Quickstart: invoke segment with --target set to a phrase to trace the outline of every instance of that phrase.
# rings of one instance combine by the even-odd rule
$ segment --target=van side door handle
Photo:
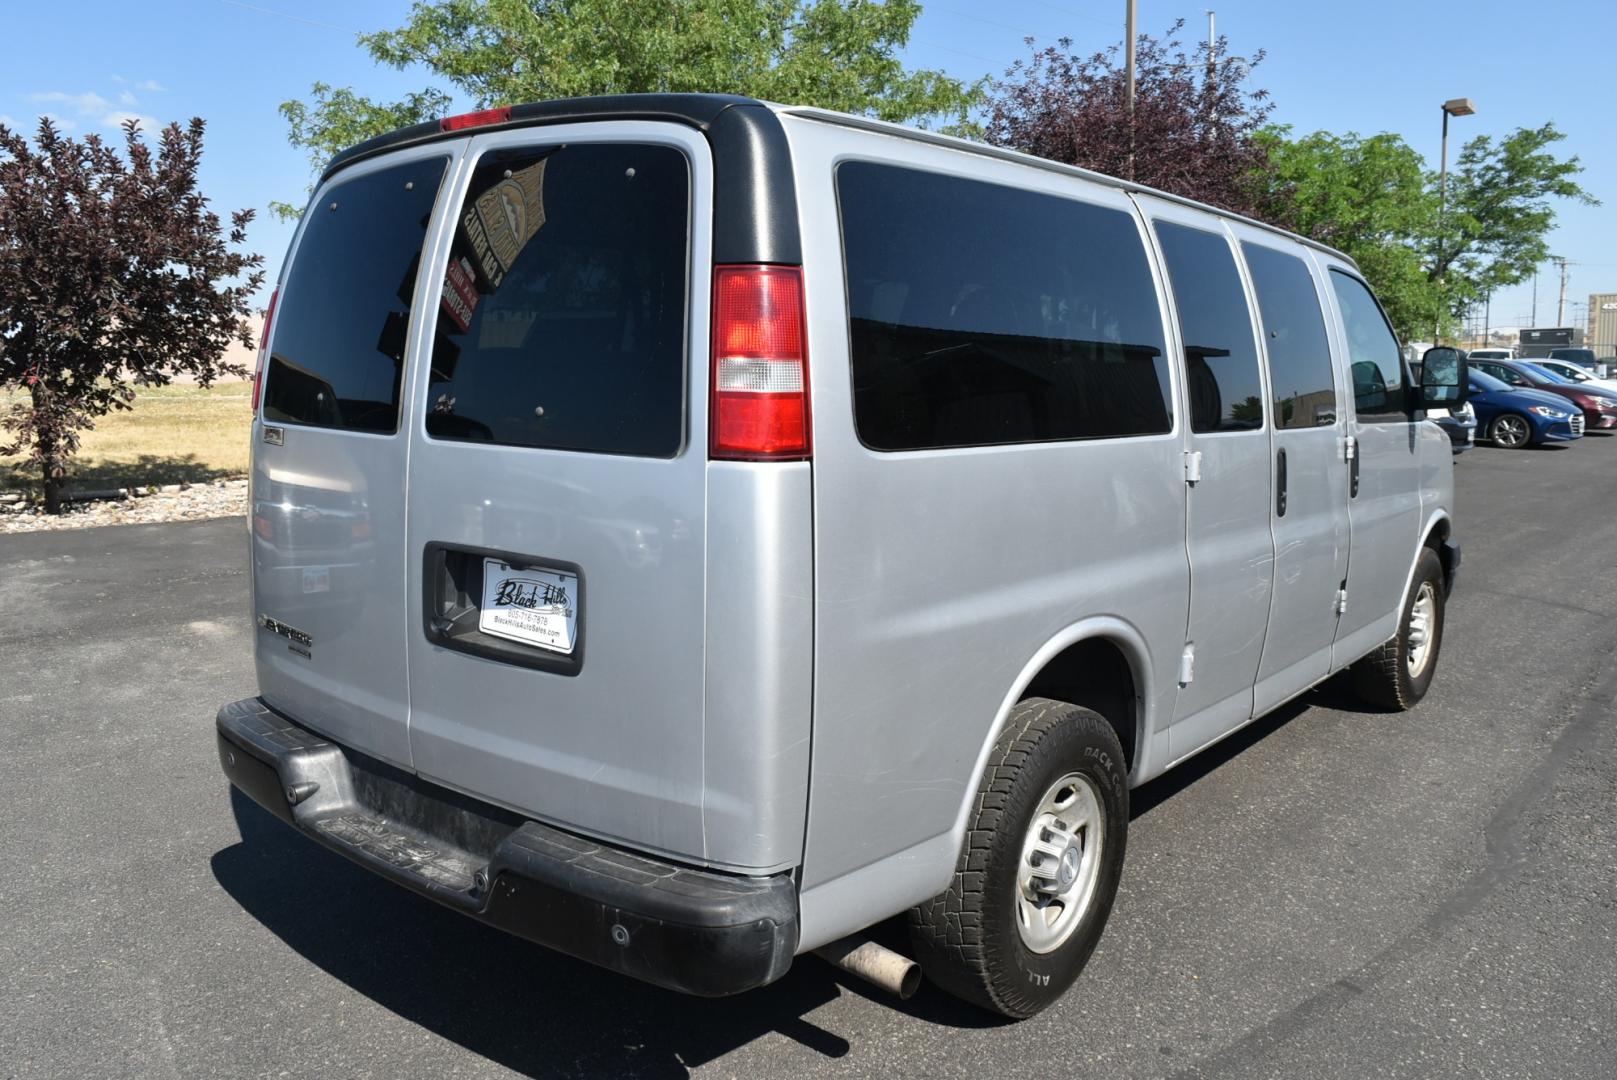
[[[1276,513],[1278,517],[1284,517],[1287,509],[1287,458],[1285,448],[1277,450],[1276,481],[1277,485],[1276,504]]]

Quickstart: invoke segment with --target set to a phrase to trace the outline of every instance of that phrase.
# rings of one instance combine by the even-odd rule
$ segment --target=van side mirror
[[[1466,401],[1469,370],[1465,352],[1457,348],[1438,346],[1429,349],[1422,355],[1420,382],[1419,406],[1423,409],[1455,409]]]

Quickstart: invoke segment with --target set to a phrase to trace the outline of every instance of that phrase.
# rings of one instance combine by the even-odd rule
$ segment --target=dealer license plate
[[[302,592],[306,594],[323,593],[330,591],[330,566],[307,566],[302,569]]]
[[[479,614],[479,628],[482,632],[562,654],[571,654],[575,647],[578,612],[578,580],[575,574],[534,568],[517,569],[497,558],[485,558],[482,601]]]

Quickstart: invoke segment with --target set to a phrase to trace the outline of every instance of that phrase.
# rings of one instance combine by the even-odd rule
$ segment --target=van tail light
[[[257,415],[264,380],[266,375],[266,364],[272,323],[275,313],[279,290],[278,286],[272,293],[265,316],[253,379],[251,408],[253,415]]]
[[[446,132],[504,123],[511,119],[511,106],[504,106],[449,116],[441,119],[439,123],[441,131]]]
[[[714,316],[711,330],[712,350],[710,429],[710,456],[715,459],[742,460],[804,459],[811,455],[803,288],[801,267],[766,265],[728,265],[714,268]]]

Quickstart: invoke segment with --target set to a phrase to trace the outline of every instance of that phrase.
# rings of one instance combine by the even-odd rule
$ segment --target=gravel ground
[[[190,485],[167,485],[151,493],[112,499],[100,499],[73,503],[60,515],[50,515],[21,501],[20,496],[0,494],[0,533],[29,532],[128,524],[144,524],[229,517],[245,517],[247,510],[248,480],[241,479]]]

